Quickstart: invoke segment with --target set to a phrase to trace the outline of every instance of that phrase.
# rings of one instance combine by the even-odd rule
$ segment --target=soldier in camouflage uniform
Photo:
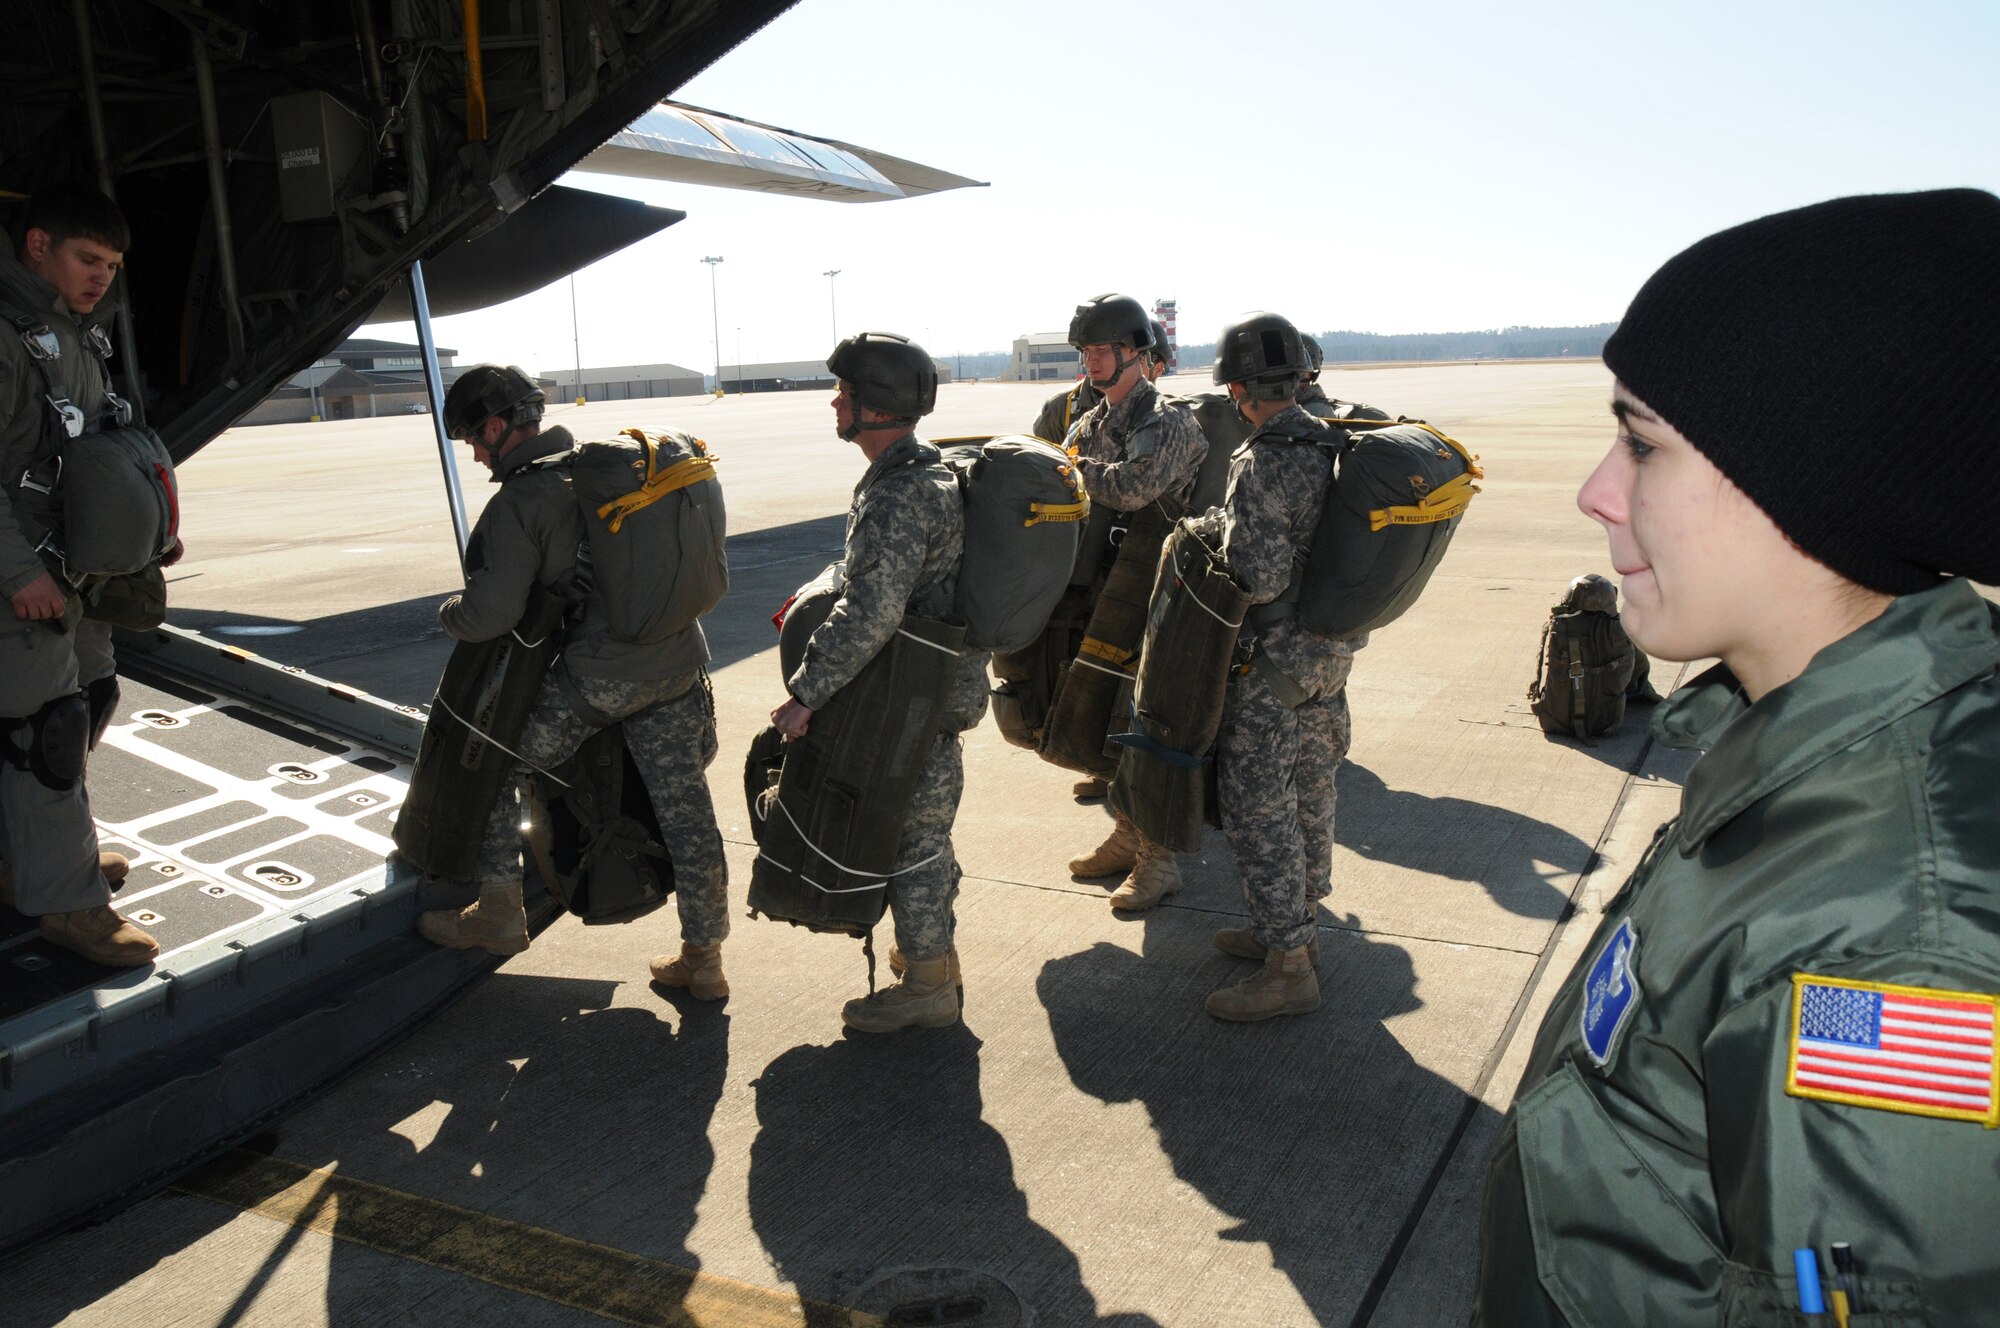
[[[1043,406],[1029,432],[1034,436],[1059,444],[1065,442],[1071,429],[1103,399],[1103,393],[1086,376],[1075,384],[1053,395]],[[1147,382],[1155,382],[1169,366],[1165,327],[1156,320],[1151,320],[1152,342],[1144,355],[1143,373]]]
[[[824,623],[813,632],[772,721],[788,739],[804,735],[814,713],[857,676],[894,636],[906,613],[935,619],[952,613],[964,547],[964,510],[957,479],[941,463],[938,448],[917,438],[912,428],[935,405],[936,368],[924,349],[895,334],[866,333],[842,341],[827,362],[840,384],[833,402],[839,436],[857,445],[869,463],[855,489],[845,537],[845,586]],[[897,862],[924,864],[890,877],[888,901],[896,937],[890,963],[902,978],[881,991],[846,1002],[842,1017],[848,1027],[868,1033],[955,1023],[961,1007],[953,909],[960,873],[949,836],[964,784],[960,733],[976,724],[985,710],[987,652],[967,650],[959,658],[942,725],[923,769],[898,846]]]
[[[534,585],[583,596],[566,633],[563,654],[544,681],[516,750],[522,761],[545,771],[566,761],[606,721],[623,722],[629,750],[648,790],[674,868],[682,950],[653,960],[652,976],[665,985],[687,987],[700,999],[720,999],[728,994],[719,948],[728,931],[725,859],[704,770],[717,751],[714,712],[704,667],[709,654],[698,622],[656,644],[614,640],[600,604],[578,578],[578,556],[585,532],[566,467],[550,462],[570,451],[574,441],[566,428],[540,429],[543,395],[518,369],[478,364],[455,380],[445,403],[444,422],[451,437],[468,440],[501,489],[481,515],[467,546],[465,590],[440,606],[440,622],[455,639],[491,641],[517,626]],[[490,813],[477,867],[478,902],[463,910],[436,910],[420,915],[421,933],[439,944],[509,955],[527,948],[520,849],[520,810],[513,795],[503,794]],[[579,714],[571,690],[593,714]]]
[[[1233,458],[1225,504],[1193,523],[1248,587],[1254,606],[1245,622],[1251,662],[1231,674],[1216,750],[1222,824],[1244,884],[1251,927],[1217,932],[1215,942],[1226,953],[1264,961],[1252,977],[1209,995],[1206,1008],[1219,1018],[1243,1021],[1317,1009],[1315,901],[1329,891],[1335,771],[1347,748],[1350,730],[1344,690],[1353,659],[1352,645],[1312,634],[1276,605],[1304,560],[1332,470],[1325,429],[1294,400],[1306,360],[1296,328],[1275,314],[1257,314],[1226,329],[1218,345],[1214,381],[1226,386],[1254,431]]]
[[[1189,408],[1162,395],[1151,382],[1165,362],[1152,352],[1163,331],[1132,297],[1106,294],[1078,306],[1069,337],[1082,353],[1088,380],[1104,397],[1072,432],[1079,473],[1092,504],[1131,514],[1153,506],[1165,526],[1186,513],[1194,482],[1207,451],[1207,441]],[[1073,874],[1086,877],[1128,873],[1109,899],[1115,909],[1141,912],[1182,887],[1173,852],[1147,840],[1131,823],[1115,813],[1113,832],[1097,849],[1068,863]],[[1078,797],[1104,796],[1105,781],[1089,777],[1075,786]]]

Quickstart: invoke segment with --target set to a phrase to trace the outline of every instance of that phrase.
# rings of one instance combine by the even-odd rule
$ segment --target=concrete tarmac
[[[1356,742],[1340,777],[1333,895],[1322,915],[1321,1010],[1243,1027],[1208,1019],[1201,998],[1245,971],[1209,940],[1245,916],[1240,884],[1219,833],[1184,861],[1187,890],[1141,918],[1112,913],[1107,883],[1071,879],[1062,864],[1106,832],[1105,811],[1070,799],[1071,776],[1003,743],[989,719],[966,737],[967,787],[954,838],[966,874],[958,914],[968,1010],[960,1027],[874,1039],[842,1035],[838,1006],[867,985],[857,944],[739,915],[725,954],[734,995],[715,1007],[652,989],[645,963],[678,940],[670,909],[623,928],[562,923],[415,1033],[279,1124],[263,1158],[243,1152],[96,1228],[53,1239],[0,1269],[10,1324],[570,1324],[1421,1325],[1463,1322],[1470,1304],[1482,1164],[1544,1004],[1583,948],[1597,912],[1677,800],[1682,767],[1646,743],[1644,710],[1592,748],[1544,737],[1525,708],[1543,616],[1573,575],[1610,570],[1601,533],[1574,508],[1575,489],[1610,443],[1609,374],[1596,362],[1332,371],[1328,392],[1432,421],[1482,455],[1488,479],[1423,601],[1358,656],[1350,688]],[[428,416],[231,430],[183,469],[187,559],[173,571],[171,621],[404,703],[426,703],[448,648],[434,615],[459,578]],[[549,420],[585,435],[670,423],[707,437],[719,454],[730,510],[733,593],[708,621],[722,753],[710,772],[740,909],[753,854],[739,778],[743,751],[783,695],[769,614],[838,552],[860,453],[833,436],[828,392],[553,407]],[[927,437],[1024,429],[1053,385],[945,386]],[[491,492],[460,448],[472,511]],[[1682,666],[1655,664],[1664,691]]]

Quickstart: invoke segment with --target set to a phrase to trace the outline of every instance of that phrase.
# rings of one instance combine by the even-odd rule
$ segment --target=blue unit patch
[[[1580,1021],[1583,1045],[1594,1064],[1601,1069],[1608,1063],[1620,1032],[1638,1003],[1638,989],[1632,966],[1638,938],[1630,918],[1619,923],[1588,970]]]

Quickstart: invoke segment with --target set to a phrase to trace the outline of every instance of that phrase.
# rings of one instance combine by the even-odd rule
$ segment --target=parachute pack
[[[176,546],[179,516],[178,489],[171,455],[156,431],[135,421],[129,404],[107,390],[108,411],[95,421],[68,399],[60,374],[61,342],[39,317],[13,308],[1,308],[42,379],[47,413],[35,460],[20,480],[21,486],[40,496],[37,506],[51,528],[39,551],[73,587],[90,578],[123,577],[151,569]],[[92,327],[87,339],[102,360],[111,357],[111,343],[101,327]],[[160,619],[91,613],[130,627],[155,627]]]
[[[587,925],[629,922],[663,905],[675,887],[675,874],[648,790],[626,743],[623,722],[600,729],[583,742],[574,756],[554,771],[534,777],[547,813],[548,839],[547,860],[537,860],[553,898]]]
[[[1484,473],[1467,448],[1421,420],[1344,419],[1322,421],[1318,444],[1334,450],[1334,466],[1304,567],[1278,601],[1251,611],[1250,622],[1263,625],[1294,614],[1307,629],[1334,639],[1350,639],[1390,624],[1415,602],[1441,559]]]
[[[1650,684],[1650,662],[1634,647],[1616,612],[1616,590],[1606,578],[1591,573],[1573,581],[1563,599],[1553,607],[1543,630],[1538,674],[1526,692],[1531,709],[1544,732],[1572,736],[1585,741],[1614,730],[1624,719],[1628,698],[1649,702],[1660,699]]]
[[[954,612],[967,624],[966,645],[974,649],[1008,651],[1021,649],[1040,636],[1068,582],[1090,505],[1074,466],[1061,448],[1029,435],[937,440],[945,464],[957,475],[965,505],[964,556],[958,580]]]
[[[716,606],[728,589],[725,511],[721,486],[705,442],[680,431],[647,432],[628,427],[615,439],[579,443],[559,461],[566,467],[584,519],[589,580],[616,639],[651,644],[680,632]]]

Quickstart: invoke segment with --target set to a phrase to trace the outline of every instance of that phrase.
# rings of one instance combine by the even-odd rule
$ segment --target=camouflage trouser
[[[1322,695],[1294,709],[1282,704],[1260,672],[1255,670],[1230,677],[1216,750],[1221,820],[1243,882],[1253,935],[1267,948],[1292,949],[1312,939],[1314,902],[1329,892],[1334,806],[1334,771],[1348,744],[1349,727],[1344,695],[1345,670],[1331,695]]]
[[[578,677],[571,680],[584,700],[610,718],[624,720],[627,746],[644,781],[675,870],[675,893],[683,940],[694,945],[718,944],[729,932],[723,847],[704,770],[718,752],[713,704],[704,675],[697,671],[655,681],[629,682]],[[553,670],[541,688],[516,750],[529,762],[546,771],[569,759],[596,729],[566,705]],[[477,879],[482,885],[521,878],[520,833],[521,810],[515,796],[503,794],[490,817],[482,844]],[[526,777],[526,767],[516,766],[515,779]]]
[[[17,910],[28,917],[71,912],[106,904],[112,896],[98,865],[98,841],[83,780],[66,790],[51,790],[33,772],[10,762],[0,762],[0,857],[12,866]],[[17,719],[32,716],[46,703],[78,691],[78,665],[73,637],[42,622],[22,622],[8,618],[0,636],[0,716]],[[3,739],[22,753],[33,739],[31,730],[22,727]]]
[[[963,787],[962,747],[956,733],[940,734],[923,770],[898,847],[897,864],[931,859],[922,866],[890,879],[889,902],[897,947],[909,959],[928,959],[942,956],[953,944],[954,919],[953,906],[961,873],[955,858],[950,834]]]

